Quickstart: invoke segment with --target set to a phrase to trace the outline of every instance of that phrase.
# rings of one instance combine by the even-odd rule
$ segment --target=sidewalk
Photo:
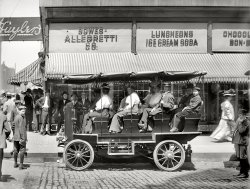
[[[209,136],[202,135],[198,136],[188,143],[191,144],[193,153],[192,154],[192,159],[197,159],[197,161],[205,161],[209,158],[209,161],[227,161],[234,152],[233,144],[230,142],[217,143],[212,140]],[[28,151],[28,158],[37,158],[41,161],[56,161],[59,153],[63,152],[63,147],[57,147],[56,135],[50,136],[47,135],[43,136],[38,133],[28,132],[28,141],[27,145]],[[10,152],[12,149],[13,144],[8,142],[8,147],[5,151],[5,157],[10,157]]]

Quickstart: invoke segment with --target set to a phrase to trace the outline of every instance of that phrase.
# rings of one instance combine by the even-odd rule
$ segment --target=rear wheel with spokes
[[[65,146],[64,153],[64,159],[67,166],[74,170],[78,170],[78,171],[86,169],[90,166],[91,166],[94,160],[94,152],[92,147],[88,142],[81,140],[77,139],[70,142]]]
[[[153,158],[155,163],[158,168],[167,171],[172,171],[176,170],[182,166],[185,160],[185,151],[181,144],[176,141],[172,140],[166,140],[161,142],[154,148]]]

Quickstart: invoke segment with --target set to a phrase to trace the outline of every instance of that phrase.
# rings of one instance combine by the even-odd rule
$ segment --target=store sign
[[[40,18],[38,17],[17,17],[13,18],[0,18],[0,41],[38,41],[42,40],[41,29]]]
[[[250,52],[250,24],[241,24],[223,23],[213,24],[212,39],[212,49],[213,51],[234,52]]]
[[[137,52],[158,53],[207,53],[207,23],[200,23],[196,24],[192,23],[138,23],[137,28],[137,41],[136,45],[137,49]]]
[[[62,24],[56,23],[58,24],[51,24],[49,34],[49,51],[52,52],[131,52],[131,23],[68,23]]]

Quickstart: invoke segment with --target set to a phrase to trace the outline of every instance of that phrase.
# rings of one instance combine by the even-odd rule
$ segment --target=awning
[[[25,83],[32,82],[33,84],[40,85],[42,81],[42,74],[40,68],[41,63],[45,60],[41,57],[39,58],[28,66],[23,69],[13,76],[8,79],[8,83],[14,85],[20,85],[21,83]]]
[[[250,69],[250,54],[230,53],[212,54],[160,54],[152,53],[135,55],[131,53],[50,53],[46,60],[45,74],[48,79],[62,79],[62,76],[76,74],[99,74],[100,72],[107,73],[125,72],[158,71],[162,70],[173,71],[206,71],[205,82],[247,82],[247,77],[243,74]]]

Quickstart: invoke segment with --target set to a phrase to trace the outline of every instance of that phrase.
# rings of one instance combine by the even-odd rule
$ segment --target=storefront
[[[44,45],[46,54],[45,63],[45,86],[52,91],[54,96],[59,97],[64,90],[70,93],[75,91],[80,95],[83,90],[91,100],[93,86],[87,85],[67,85],[63,83],[62,77],[69,74],[88,74],[106,72],[147,71],[151,70],[186,71],[207,71],[208,73],[204,79],[202,95],[205,103],[203,114],[203,121],[208,125],[217,123],[220,115],[220,104],[223,100],[221,93],[231,87],[237,91],[234,103],[236,114],[247,96],[247,78],[244,74],[250,67],[250,26],[247,14],[250,6],[247,2],[240,7],[233,5],[228,5],[226,1],[209,3],[203,0],[204,5],[196,6],[187,2],[171,1],[166,4],[160,1],[141,2],[133,1],[80,1],[73,4],[66,1],[55,1],[41,0],[40,7]],[[114,102],[118,105],[121,98],[119,94],[123,91],[122,85],[111,84]],[[182,83],[173,83],[173,91],[177,101],[182,94]],[[148,92],[148,83],[139,83],[137,88],[141,98]]]

